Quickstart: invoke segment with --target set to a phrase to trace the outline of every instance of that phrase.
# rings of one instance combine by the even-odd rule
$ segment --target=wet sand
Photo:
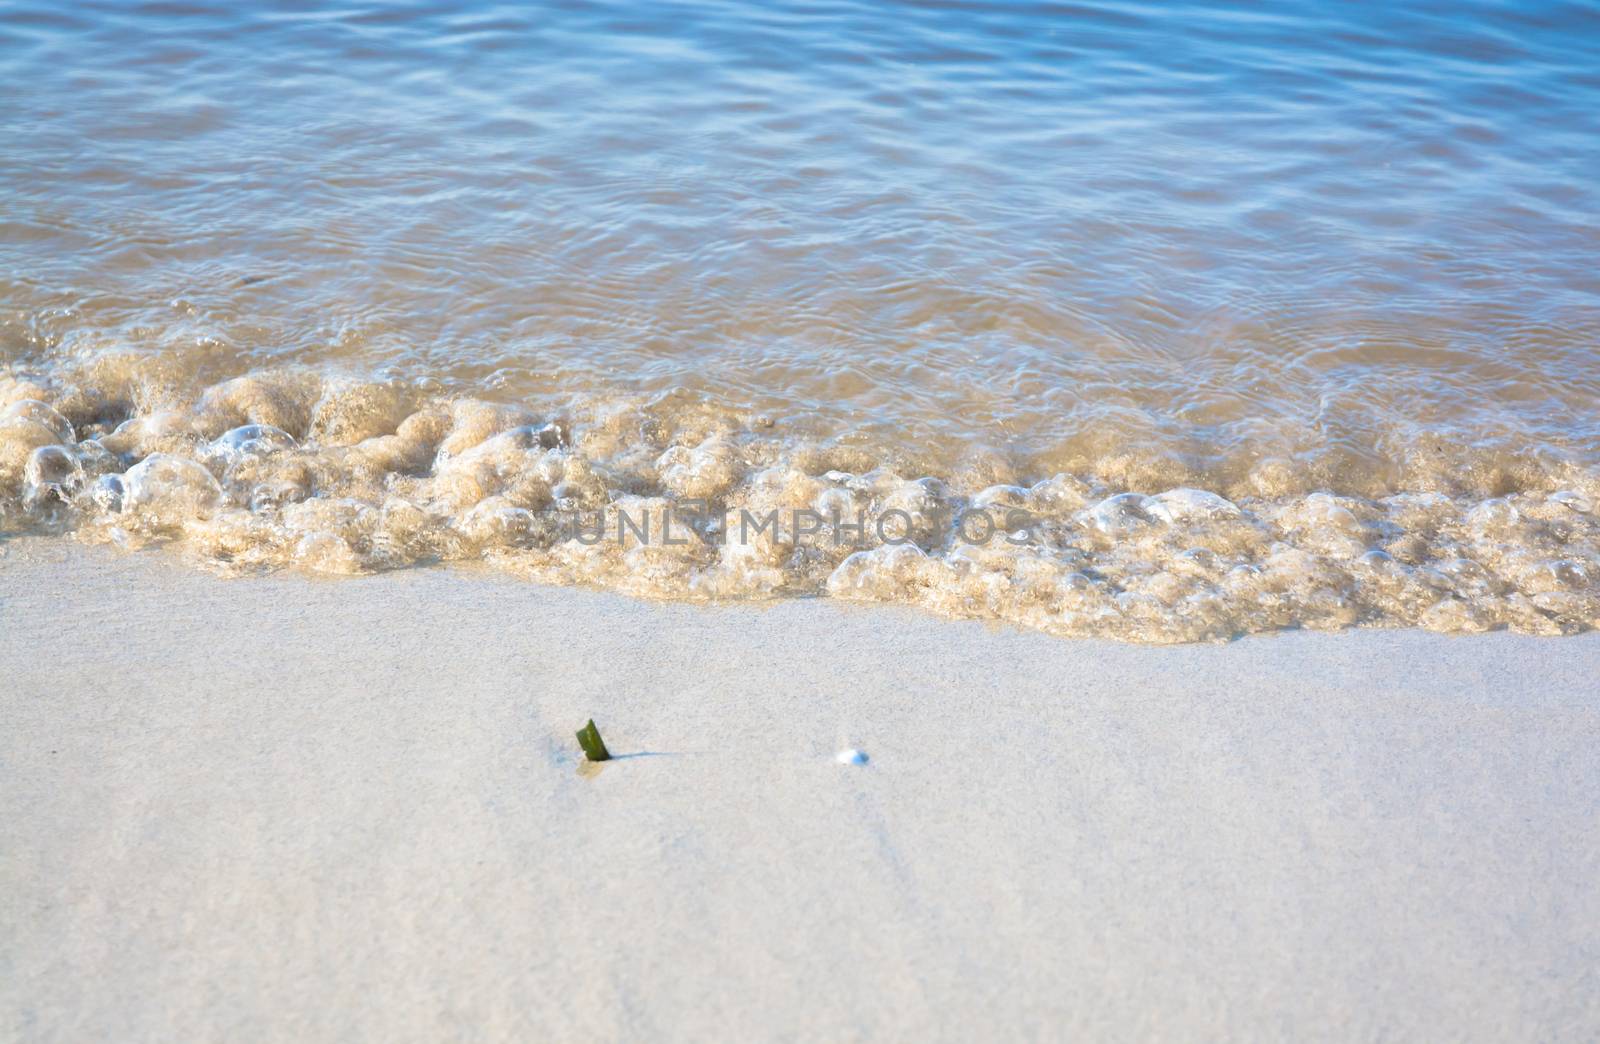
[[[1600,803],[1600,634],[1561,639],[1365,631],[1162,648],[1061,639],[818,600],[724,609],[652,604],[457,570],[410,570],[357,580],[216,579],[161,558],[15,539],[0,548],[0,1036],[10,1040],[768,1038],[1260,1037],[1578,1039],[1600,1034],[1600,837],[1593,820]],[[572,731],[593,715],[618,760],[583,774]],[[833,760],[847,746],[868,752],[861,767]]]

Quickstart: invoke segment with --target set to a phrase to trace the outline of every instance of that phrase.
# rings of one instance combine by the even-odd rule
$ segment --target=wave
[[[141,355],[0,378],[0,533],[46,532],[133,549],[163,544],[223,573],[286,569],[345,575],[441,562],[484,561],[537,581],[597,586],[638,596],[715,602],[809,596],[915,606],[946,615],[999,621],[1062,635],[1160,642],[1211,640],[1294,627],[1413,626],[1454,633],[1503,628],[1534,634],[1571,634],[1600,622],[1600,476],[1592,464],[1531,448],[1441,442],[1414,446],[1410,463],[1340,484],[1313,461],[1260,457],[1205,478],[1158,445],[1110,445],[1097,455],[1078,446],[1070,470],[1037,470],[1050,456],[926,455],[914,443],[854,438],[849,431],[798,431],[702,396],[591,395],[553,411],[436,391],[428,382],[365,381],[296,370],[251,373],[203,386],[194,377],[161,382],[161,358]]]

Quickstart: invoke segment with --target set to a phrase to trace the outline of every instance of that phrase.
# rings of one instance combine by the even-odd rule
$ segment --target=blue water
[[[966,406],[994,424],[1040,422],[1025,402],[961,403],[950,369],[998,400],[1039,396],[1093,414],[1093,390],[1105,382],[1140,384],[1140,368],[1180,365],[1190,378],[1248,387],[1257,358],[1217,342],[1245,339],[1269,355],[1304,351],[1315,389],[1275,371],[1264,392],[1305,402],[1371,373],[1361,346],[1390,343],[1403,378],[1438,352],[1482,381],[1518,381],[1501,364],[1526,340],[1529,388],[1504,388],[1509,400],[1580,426],[1583,411],[1559,386],[1575,380],[1594,393],[1600,157],[1600,7],[1562,4],[713,3],[49,4],[1,4],[0,200],[9,358],[63,339],[169,325],[175,297],[208,315],[209,332],[257,362],[352,354],[366,365],[535,391],[597,383],[692,384],[737,398],[773,395],[800,407],[857,398],[876,409],[904,407],[908,421]],[[1131,396],[1135,407],[1230,417],[1165,388]],[[1426,408],[1446,413],[1463,404],[1435,398],[1417,381]]]
[[[0,443],[0,510],[52,485],[28,455],[70,424],[87,475],[167,452],[210,466],[241,515],[263,547],[323,531],[283,505],[411,503],[437,532],[456,532],[477,503],[521,490],[515,510],[540,513],[547,502],[700,494],[732,503],[843,474],[880,476],[854,492],[881,509],[894,481],[921,479],[956,502],[987,487],[1047,488],[1067,539],[1147,517],[1121,500],[1082,518],[1069,512],[1111,496],[1192,487],[1248,506],[1254,535],[1233,543],[1185,531],[1082,574],[1120,598],[1193,539],[1218,556],[1218,576],[1293,545],[1334,572],[1243,628],[1299,624],[1377,590],[1345,568],[1376,549],[1424,577],[1361,603],[1367,618],[1419,620],[1444,586],[1483,620],[1530,626],[1536,594],[1570,627],[1600,610],[1587,572],[1600,482],[1600,6],[1550,3],[648,3],[7,3],[0,11],[0,401],[40,400]],[[584,479],[538,478],[520,458],[471,488],[444,475],[453,453],[523,415],[572,433]],[[245,421],[282,429],[258,446],[295,446],[302,471],[229,483],[211,440]],[[796,589],[818,590],[836,562],[772,563]],[[360,565],[384,564],[370,534],[340,537]],[[456,555],[437,541],[393,560]],[[1232,609],[1283,593],[1229,591]],[[1353,543],[1322,546],[1329,525]]]

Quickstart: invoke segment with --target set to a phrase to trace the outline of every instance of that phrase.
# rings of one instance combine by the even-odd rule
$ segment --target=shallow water
[[[337,573],[484,556],[531,576],[672,597],[731,599],[800,593],[906,602],[1063,632],[1175,641],[1286,627],[1392,624],[1565,633],[1600,620],[1600,72],[1600,11],[1584,5],[829,4],[279,5],[250,10],[200,3],[50,5],[0,2],[0,408],[0,530],[46,530],[133,546],[171,542],[224,569],[293,566]],[[863,518],[864,535],[729,539],[745,510]],[[657,540],[576,540],[571,520],[596,511],[657,518]],[[956,520],[971,509],[1027,512],[1024,539],[964,543]],[[706,542],[660,544],[661,514],[693,498]],[[903,510],[912,544],[886,546],[875,523]]]

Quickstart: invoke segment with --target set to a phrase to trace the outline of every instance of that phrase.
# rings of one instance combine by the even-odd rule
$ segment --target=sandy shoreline
[[[7,542],[0,566],[0,1037],[19,1040],[759,1038],[1274,1037],[1583,1038],[1600,1032],[1600,697],[1600,634],[1561,639],[1384,632],[1285,635],[1218,646],[1147,647],[1046,637],[812,600],[753,610],[660,605],[458,571],[418,570],[355,580],[218,580],[164,560],[34,541]],[[581,777],[572,730],[593,715],[621,760]],[[843,746],[867,750],[868,766],[835,764]]]

